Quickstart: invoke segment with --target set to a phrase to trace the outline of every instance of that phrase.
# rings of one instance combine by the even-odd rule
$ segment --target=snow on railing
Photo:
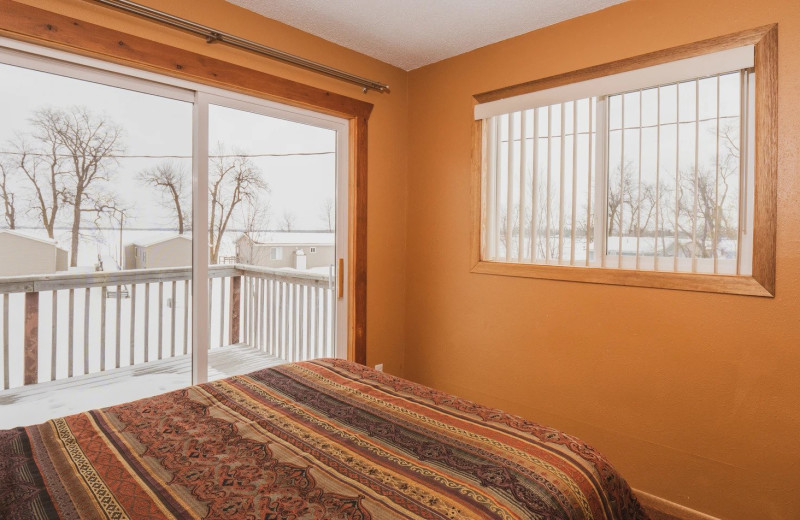
[[[2,346],[3,389],[109,370],[187,354],[191,347],[191,267],[177,267],[84,273],[65,273],[0,278]],[[333,355],[334,297],[329,275],[325,274],[250,266],[241,263],[209,266],[209,318],[210,348],[217,348],[244,342],[270,355],[290,361]]]

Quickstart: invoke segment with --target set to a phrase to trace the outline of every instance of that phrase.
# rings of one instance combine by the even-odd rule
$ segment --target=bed
[[[343,360],[325,359],[283,365],[117,406],[52,420],[40,425],[0,431],[0,518],[115,518],[382,519],[405,518],[448,519],[466,518],[599,519],[638,520],[647,518],[625,481],[598,452],[574,437],[503,412]]]

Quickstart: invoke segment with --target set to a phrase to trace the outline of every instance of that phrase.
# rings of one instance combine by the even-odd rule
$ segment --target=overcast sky
[[[0,150],[7,153],[11,147],[7,142],[17,134],[30,131],[29,119],[36,110],[46,107],[67,108],[78,105],[86,106],[97,115],[103,115],[123,128],[124,155],[176,155],[188,158],[175,160],[191,172],[192,107],[189,103],[87,82],[7,65],[0,64]],[[326,227],[320,217],[320,208],[326,198],[335,198],[335,154],[326,155],[253,158],[270,188],[271,228],[277,228],[279,219],[285,210],[296,215],[296,229],[322,229]],[[211,106],[210,111],[210,141],[212,152],[217,142],[225,143],[228,148],[252,154],[327,152],[335,151],[335,131],[221,107]],[[123,158],[116,168],[115,187],[121,198],[133,209],[129,220],[130,226],[161,228],[174,226],[173,218],[159,205],[153,189],[142,187],[135,175],[143,169],[158,163],[161,159]]]

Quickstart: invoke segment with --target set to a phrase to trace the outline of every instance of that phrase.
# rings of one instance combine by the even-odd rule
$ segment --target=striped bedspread
[[[192,518],[306,519],[383,519],[406,518],[449,519],[608,519],[635,520],[647,518],[625,482],[602,456],[578,439],[514,416],[346,361],[329,359],[289,364],[104,409],[53,420],[40,425],[0,432],[0,518],[131,519]]]

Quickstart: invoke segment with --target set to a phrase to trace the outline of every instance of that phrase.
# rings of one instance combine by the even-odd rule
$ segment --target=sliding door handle
[[[337,298],[341,300],[344,296],[344,259],[339,257],[338,263],[337,286]]]

